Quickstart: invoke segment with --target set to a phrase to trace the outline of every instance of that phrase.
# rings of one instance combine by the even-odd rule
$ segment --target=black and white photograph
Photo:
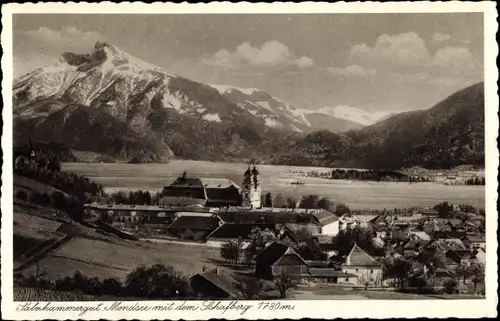
[[[2,262],[4,266],[4,220],[11,222],[12,300],[22,311],[22,302],[113,301],[116,309],[130,301],[182,301],[188,310],[189,301],[203,301],[205,309],[215,310],[253,300],[286,312],[298,300],[356,300],[360,304],[373,300],[486,300],[486,257],[496,270],[496,243],[486,246],[488,224],[496,224],[497,213],[494,207],[497,186],[496,169],[498,158],[496,144],[486,148],[487,132],[495,142],[498,128],[486,128],[489,116],[498,127],[498,99],[495,88],[489,104],[485,99],[486,81],[485,13],[476,11],[439,12],[219,13],[81,13],[77,10],[64,13],[16,13],[11,15],[11,69],[7,101],[11,130],[11,145],[2,145],[10,183],[2,188]],[[3,188],[11,188],[12,199],[6,199]],[[487,202],[486,186],[494,195]],[[11,203],[10,212],[5,212],[4,203]]]

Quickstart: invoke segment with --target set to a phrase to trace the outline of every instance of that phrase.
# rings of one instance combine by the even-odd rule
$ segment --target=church
[[[241,206],[247,208],[257,208],[261,207],[261,187],[260,174],[255,166],[251,170],[250,165],[244,174],[242,188],[231,180],[223,178],[209,178],[189,177],[185,172],[173,182],[169,185],[164,187],[161,193],[161,205],[166,206],[189,206],[222,207]]]

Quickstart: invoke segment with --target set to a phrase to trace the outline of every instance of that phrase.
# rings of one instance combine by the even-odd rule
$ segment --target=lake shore
[[[354,209],[384,209],[403,208],[417,206],[432,206],[443,201],[448,201],[454,204],[469,204],[479,208],[485,208],[485,186],[445,185],[434,183],[381,182],[366,181],[338,180],[301,176],[297,173],[313,171],[323,172],[332,171],[329,167],[311,167],[272,165],[257,165],[261,175],[263,192],[279,193],[297,198],[307,194],[316,194],[330,198],[335,201],[342,202]],[[175,160],[165,164],[88,163],[62,163],[63,170],[83,175],[104,186],[105,192],[127,191],[140,189],[155,192],[160,190],[186,171],[189,176],[208,177],[218,177],[230,179],[240,186],[248,164],[236,163],[184,160]],[[303,183],[298,185],[291,183],[298,180]]]

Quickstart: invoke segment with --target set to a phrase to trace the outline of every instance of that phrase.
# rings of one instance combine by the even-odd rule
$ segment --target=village
[[[275,207],[272,195],[263,193],[259,169],[249,167],[242,177],[242,187],[229,179],[192,177],[185,172],[173,182],[162,189],[158,205],[126,204],[92,202],[85,205],[84,221],[88,224],[131,239],[211,248],[220,251],[220,261],[215,268],[204,267],[190,279],[192,288],[208,297],[217,298],[243,298],[238,279],[243,275],[264,284],[271,283],[284,299],[288,289],[299,287],[328,286],[326,292],[341,289],[359,289],[378,291],[408,291],[414,293],[457,293],[484,294],[484,268],[486,261],[485,228],[485,211],[464,204],[452,205],[445,201],[432,208],[399,209],[379,211],[357,211],[342,204],[334,204],[315,195],[307,195],[298,202],[285,203],[286,207]]]

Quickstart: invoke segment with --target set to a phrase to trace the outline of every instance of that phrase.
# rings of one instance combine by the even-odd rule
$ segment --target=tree
[[[434,209],[439,213],[439,217],[444,218],[448,218],[452,216],[453,212],[453,206],[446,201],[443,202],[438,204],[434,206]]]
[[[286,199],[286,206],[287,208],[291,208],[293,209],[297,207],[297,199],[293,197],[289,196],[287,196]]]
[[[314,194],[308,194],[310,195],[305,195],[301,200],[299,204],[299,208],[306,209],[316,209],[318,208],[319,196]]]
[[[249,238],[251,242],[248,247],[244,251],[244,255],[246,263],[250,265],[252,260],[255,255],[265,248],[266,244],[275,240],[275,236],[268,228],[263,231],[258,227],[252,229],[249,235]]]
[[[262,281],[255,277],[247,276],[243,276],[236,285],[236,288],[241,292],[244,299],[251,300],[255,300],[260,298],[260,293],[262,292],[262,288],[263,286]]]
[[[459,277],[457,278],[463,277],[463,284],[465,284],[468,277],[471,276],[472,272],[471,267],[470,265],[463,262],[462,261],[456,269],[455,270],[455,274]]]
[[[120,281],[115,278],[111,277],[112,278],[107,278],[102,281],[100,288],[100,292],[101,294],[114,295],[120,295],[123,289],[122,284]]]
[[[129,296],[140,297],[154,299],[173,299],[186,297],[190,294],[190,289],[186,278],[182,275],[176,272],[172,267],[160,264],[156,264],[148,268],[144,266],[141,266],[137,268],[127,276],[124,288],[124,293]]]
[[[263,207],[273,207],[273,201],[272,196],[270,192],[266,193],[264,198]]]
[[[408,279],[413,269],[413,264],[409,260],[402,258],[397,258],[385,269],[386,277],[390,278],[394,278],[398,280],[398,283],[402,290],[404,288],[404,284]]]
[[[286,207],[286,200],[283,194],[279,193],[280,194],[276,194],[273,199],[273,206],[277,208],[282,208]]]
[[[473,277],[472,276],[472,281],[474,285],[474,291],[476,291],[477,285],[479,283],[484,283],[485,281],[485,268],[484,264],[480,263],[475,263],[470,266],[470,272]]]
[[[452,279],[447,279],[443,284],[444,289],[447,294],[451,294],[456,293],[458,284],[456,280]]]
[[[335,205],[329,198],[325,197],[323,197],[318,201],[317,206],[318,208],[333,212],[335,211]]]
[[[342,203],[338,203],[335,208],[335,212],[337,216],[342,216],[342,215],[351,213],[351,211],[349,207],[346,204]]]
[[[237,264],[239,260],[240,255],[242,246],[242,242],[238,239],[239,240],[230,240],[222,244],[220,250],[220,255],[222,258],[227,260],[233,263],[233,264]]]
[[[298,285],[298,281],[297,278],[291,276],[282,272],[282,273],[274,278],[274,282],[277,289],[279,290],[280,294],[280,298],[285,299],[286,297],[286,291],[290,289],[294,288]]]

